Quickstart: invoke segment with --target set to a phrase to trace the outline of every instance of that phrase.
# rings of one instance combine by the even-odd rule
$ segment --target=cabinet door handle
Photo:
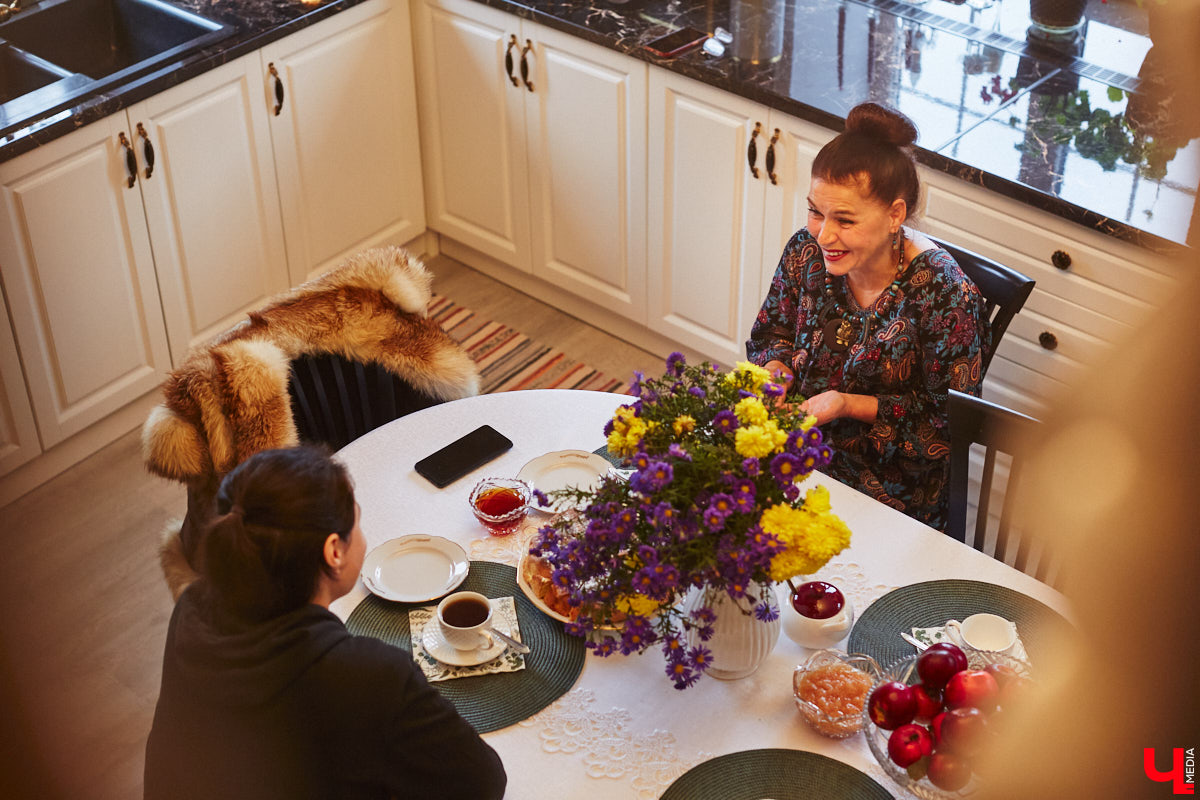
[[[747,155],[750,171],[754,178],[759,178],[759,171],[756,165],[757,159],[757,145],[756,140],[761,131],[761,123],[757,122],[751,136],[747,151]]]
[[[142,138],[143,157],[146,165],[144,174],[147,179],[151,177],[155,161],[155,154],[153,146],[142,122],[138,122],[136,126],[137,134]]]
[[[1058,345],[1057,337],[1052,333],[1048,331],[1043,331],[1038,338],[1040,344],[1044,349],[1051,350],[1055,350]]]
[[[534,91],[533,83],[529,81],[528,76],[529,72],[529,68],[527,60],[527,55],[532,51],[533,47],[531,40],[526,39],[526,43],[521,52],[520,69],[522,79],[530,92]]]
[[[274,116],[280,115],[283,106],[285,93],[283,83],[279,74],[273,62],[268,64],[268,70],[270,74],[275,80],[274,91],[276,102],[274,110]]]
[[[1071,257],[1066,251],[1060,250],[1055,250],[1051,257],[1051,263],[1057,268],[1061,270],[1065,270],[1069,269],[1072,263]]]
[[[519,88],[520,84],[513,71],[514,70],[513,47],[519,47],[519,43],[515,35],[510,35],[510,39],[506,47],[505,56],[505,66],[507,75],[513,86]]]
[[[137,178],[137,164],[135,154],[128,138],[123,130],[118,136],[118,141],[124,151],[127,173],[127,188],[133,188]]]
[[[775,171],[776,160],[775,151],[775,147],[781,135],[780,129],[776,128],[770,141],[767,151],[765,162],[768,176],[772,185],[777,185],[777,175]]]

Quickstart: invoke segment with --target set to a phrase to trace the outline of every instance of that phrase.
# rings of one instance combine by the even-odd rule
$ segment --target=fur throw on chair
[[[319,277],[278,296],[206,345],[194,347],[163,383],[164,402],[152,411],[142,430],[144,462],[151,473],[188,484],[188,515],[180,529],[174,526],[165,533],[162,552],[164,570],[176,598],[190,580],[186,577],[197,564],[198,533],[212,515],[211,506],[221,478],[241,461],[261,450],[295,445],[298,440],[288,389],[290,361],[298,356],[329,353],[363,363],[377,363],[424,394],[441,401],[478,394],[479,373],[472,359],[438,324],[426,317],[432,278],[421,262],[399,247],[366,250]]]

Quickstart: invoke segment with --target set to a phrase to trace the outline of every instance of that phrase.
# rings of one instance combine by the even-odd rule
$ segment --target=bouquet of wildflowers
[[[711,365],[689,366],[674,352],[662,378],[647,380],[639,372],[632,390],[637,401],[620,407],[606,427],[609,451],[625,458],[632,471],[627,480],[611,474],[592,490],[566,489],[552,494],[569,500],[579,511],[563,514],[539,531],[530,552],[551,565],[551,580],[581,612],[567,630],[589,638],[588,647],[600,655],[629,654],[660,646],[667,660],[667,673],[679,689],[692,685],[711,663],[712,653],[704,644],[712,635],[715,615],[707,606],[687,615],[677,603],[690,588],[725,591],[741,611],[768,622],[778,616],[771,583],[814,572],[849,544],[850,531],[830,510],[827,490],[819,485],[803,493],[798,483],[832,457],[814,418],[781,401],[784,391],[763,368],[743,362],[726,374]]]

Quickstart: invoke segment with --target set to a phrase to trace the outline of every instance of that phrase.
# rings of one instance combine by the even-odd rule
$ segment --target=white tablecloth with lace
[[[640,656],[599,658],[589,655],[577,685],[551,706],[518,724],[484,736],[503,758],[509,777],[508,798],[657,798],[673,780],[691,767],[717,755],[756,748],[790,748],[822,753],[864,771],[897,796],[904,796],[879,768],[861,736],[836,742],[813,733],[797,714],[791,694],[792,671],[810,652],[782,636],[768,661],[752,676],[730,683],[706,677],[684,692],[673,689],[664,672],[664,659],[654,650]],[[593,451],[604,443],[603,426],[617,405],[630,400],[625,395],[563,390],[534,390],[485,395],[436,406],[397,420],[346,446],[339,455],[354,477],[368,549],[397,536],[419,533],[443,536],[463,544],[472,559],[514,564],[538,522],[535,514],[519,533],[505,538],[489,537],[472,515],[466,497],[476,480],[486,474],[514,476],[527,461],[548,452],[570,449]],[[852,545],[819,573],[846,591],[858,611],[894,588],[922,581],[949,578],[968,578],[1004,585],[1065,612],[1065,598],[1042,583],[953,540],[827,477],[812,477],[829,487],[833,507],[853,531]],[[413,462],[486,422],[515,442],[506,455],[439,491],[412,470]],[[343,620],[367,594],[361,583],[332,608]]]

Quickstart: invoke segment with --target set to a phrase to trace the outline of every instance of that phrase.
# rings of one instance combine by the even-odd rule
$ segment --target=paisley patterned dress
[[[949,441],[946,408],[949,388],[979,396],[982,379],[982,354],[991,345],[984,298],[947,251],[935,248],[912,258],[897,284],[886,289],[868,309],[859,308],[842,275],[832,277],[827,294],[826,271],[819,246],[806,229],[798,231],[785,248],[771,286],[747,342],[748,359],[761,366],[774,359],[790,366],[796,376],[790,392],[798,400],[828,390],[876,396],[879,412],[873,425],[844,417],[821,426],[835,454],[827,474],[941,531],[946,526]],[[840,351],[830,339],[843,316],[850,324],[849,345]]]

